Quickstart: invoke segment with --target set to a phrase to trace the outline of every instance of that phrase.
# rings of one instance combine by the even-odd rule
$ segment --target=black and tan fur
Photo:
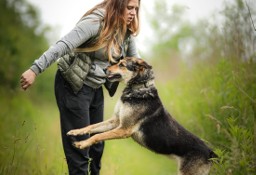
[[[116,105],[113,117],[108,120],[84,128],[72,130],[66,134],[73,136],[94,133],[99,133],[86,140],[74,143],[75,147],[82,149],[90,146],[98,142],[111,139],[118,139],[132,137],[137,142],[148,149],[160,154],[166,155],[170,157],[177,157],[179,161],[179,175],[208,175],[211,166],[211,162],[209,159],[215,156],[212,150],[206,146],[204,142],[181,126],[167,111],[164,107],[158,95],[157,90],[154,84],[153,68],[141,59],[127,57],[119,62],[118,64],[108,67],[107,72],[108,79],[113,82],[116,81],[125,81],[126,86],[119,101]]]

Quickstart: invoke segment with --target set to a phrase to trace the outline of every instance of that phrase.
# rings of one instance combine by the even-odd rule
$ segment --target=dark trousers
[[[55,79],[55,93],[56,99],[60,114],[60,118],[62,139],[64,151],[66,158],[70,175],[98,175],[101,167],[100,163],[104,147],[104,142],[101,142],[92,146],[88,149],[80,150],[71,145],[75,141],[87,139],[89,136],[87,135],[72,137],[67,136],[66,133],[72,129],[82,128],[91,124],[97,123],[102,121],[103,119],[104,97],[102,88],[94,89],[88,86],[84,85],[82,89],[77,93],[79,94],[74,94],[68,83],[64,80],[59,71],[57,71]]]

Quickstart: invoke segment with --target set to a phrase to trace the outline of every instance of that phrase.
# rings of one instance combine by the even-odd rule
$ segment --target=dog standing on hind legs
[[[107,68],[107,77],[110,82],[119,81],[124,81],[126,86],[119,100],[116,104],[113,117],[105,121],[79,129],[72,130],[67,133],[67,135],[74,136],[95,133],[99,133],[86,140],[74,143],[74,146],[81,149],[91,146],[91,145],[104,140],[117,139],[131,137],[139,144],[154,152],[172,157],[174,156],[178,158],[179,162],[179,175],[208,175],[212,163],[210,159],[216,157],[214,153],[204,142],[181,126],[167,111],[164,107],[158,95],[157,90],[154,84],[154,77],[152,67],[143,60],[141,59],[130,57],[126,57],[118,63]]]

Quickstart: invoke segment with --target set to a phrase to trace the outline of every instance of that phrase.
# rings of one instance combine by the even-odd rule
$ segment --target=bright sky
[[[103,0],[26,0],[33,4],[39,10],[43,22],[53,27],[58,33],[55,39],[59,39],[62,36],[69,32],[84,13],[96,4]],[[172,4],[180,4],[188,6],[187,10],[188,18],[193,21],[201,18],[205,18],[208,14],[208,16],[213,13],[217,16],[223,8],[223,4],[225,0],[165,0]],[[149,11],[153,5],[156,0],[141,0],[141,31],[140,35],[138,37],[139,42],[143,41],[143,37],[145,37],[144,33],[148,31],[146,18],[143,12],[143,10]]]

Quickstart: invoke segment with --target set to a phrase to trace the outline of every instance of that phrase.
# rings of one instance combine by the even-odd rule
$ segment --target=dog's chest
[[[115,113],[119,118],[128,117],[134,112],[134,109],[130,104],[124,103],[120,100],[119,100],[116,105],[115,108]]]
[[[140,114],[142,114],[144,109],[138,106],[129,104],[130,103],[124,103],[120,100],[119,100],[116,105],[115,108],[115,116],[119,118],[121,122],[129,122],[130,125],[134,124],[137,120],[139,118]]]

